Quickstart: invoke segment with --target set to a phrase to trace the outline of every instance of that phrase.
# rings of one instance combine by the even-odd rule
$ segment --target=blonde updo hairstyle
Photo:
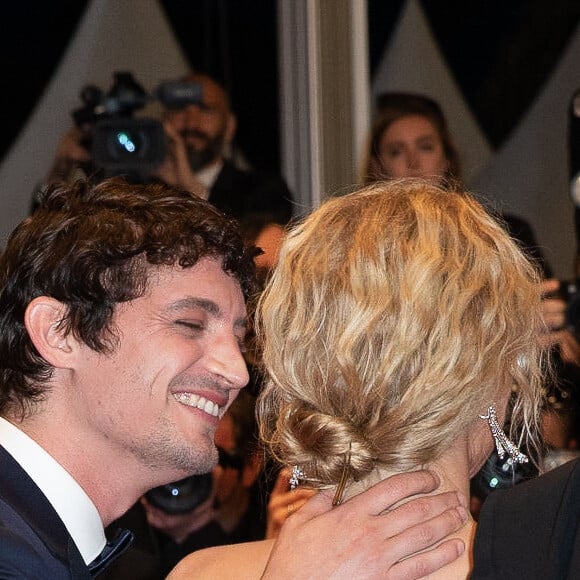
[[[528,437],[534,437],[541,394],[541,354],[536,337],[541,322],[539,275],[516,244],[474,199],[414,179],[377,183],[352,194],[330,199],[292,230],[282,246],[279,263],[261,299],[258,314],[258,332],[262,342],[264,363],[270,381],[259,400],[260,431],[275,457],[285,465],[300,465],[309,483],[319,488],[338,484],[346,456],[350,451],[350,477],[358,481],[379,465],[394,471],[414,470],[437,459],[459,437],[466,435],[493,402],[506,401],[512,389],[518,389],[512,424],[522,427]]]

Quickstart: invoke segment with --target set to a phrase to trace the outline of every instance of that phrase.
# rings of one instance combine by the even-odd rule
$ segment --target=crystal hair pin
[[[291,475],[289,481],[291,491],[292,490],[296,489],[300,483],[300,481],[304,479],[305,475],[301,468],[296,465],[292,469]]]

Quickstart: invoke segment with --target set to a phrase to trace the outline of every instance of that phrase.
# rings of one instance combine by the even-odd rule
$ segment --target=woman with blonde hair
[[[260,302],[258,326],[263,342],[263,358],[270,382],[258,401],[262,437],[281,464],[293,467],[293,483],[318,488],[334,488],[336,505],[392,474],[429,468],[439,475],[443,489],[469,495],[469,479],[479,469],[494,447],[511,457],[514,464],[531,460],[516,445],[525,440],[527,450],[534,447],[541,396],[542,354],[536,337],[541,324],[541,290],[537,271],[499,224],[469,195],[456,195],[423,180],[404,180],[371,185],[355,193],[329,200],[290,232],[281,249],[279,262]],[[217,570],[236,569],[242,578],[260,578],[272,544],[266,543],[224,548],[193,554],[181,564],[171,578],[221,577]],[[472,564],[468,552],[431,577],[467,578]],[[471,545],[476,524],[470,519],[455,536]],[[510,433],[503,433],[502,424],[510,413]]]

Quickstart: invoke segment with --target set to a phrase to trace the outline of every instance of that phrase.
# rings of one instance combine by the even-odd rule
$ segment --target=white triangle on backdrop
[[[2,197],[2,210],[0,214],[0,248],[4,243],[9,233],[28,212],[33,190],[45,177],[52,163],[59,139],[72,126],[71,111],[81,106],[79,94],[84,85],[95,84],[106,91],[111,87],[114,71],[130,71],[147,90],[152,90],[160,81],[181,76],[188,70],[188,64],[157,0],[92,0],[88,5],[76,31],[58,67],[44,93],[17,139],[0,166],[0,190]]]
[[[422,8],[417,0],[408,0],[402,9],[395,30],[378,67],[372,85],[372,92],[374,96],[387,91],[404,91],[425,94],[436,100],[441,106],[449,123],[450,131],[460,154],[463,176],[467,183],[484,166],[491,156],[491,149],[466,103],[457,84],[453,78],[430,27]]]
[[[546,82],[539,96],[498,152],[493,152],[465,102],[440,52],[418,0],[408,0],[402,11],[391,41],[384,54],[372,88],[373,96],[388,90],[403,90],[425,93],[440,103],[448,119],[451,131],[460,153],[465,182],[479,197],[490,200],[502,210],[525,218],[533,228],[538,242],[557,276],[567,279],[573,275],[572,267],[576,246],[574,231],[573,207],[568,192],[567,112],[570,99],[575,90],[580,87],[580,25],[574,33],[554,72]]]
[[[532,226],[548,260],[559,278],[569,278],[573,276],[576,241],[574,229],[574,208],[569,191],[568,111],[572,95],[580,86],[580,26],[578,26],[552,74],[547,80],[537,98],[502,147],[475,180],[473,187],[498,201],[505,210],[525,218]]]
[[[575,32],[564,55],[536,101],[499,152],[492,153],[468,108],[438,48],[418,0],[408,0],[377,74],[372,90],[374,95],[387,90],[406,90],[426,93],[440,102],[447,116],[461,156],[466,182],[480,195],[494,198],[502,208],[525,218],[530,222],[558,277],[570,277],[575,245],[572,205],[568,196],[567,110],[570,97],[580,85],[580,26]],[[187,70],[187,63],[156,0],[91,0],[76,32],[44,94],[12,147],[0,165],[0,248],[14,226],[27,214],[33,190],[46,174],[52,162],[59,138],[71,125],[70,111],[80,106],[79,91],[89,82],[107,90],[111,86],[113,71],[128,70],[149,90],[162,80],[179,76]]]

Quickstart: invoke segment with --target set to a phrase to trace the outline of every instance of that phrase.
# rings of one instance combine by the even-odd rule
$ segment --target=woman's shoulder
[[[212,580],[229,579],[235,574],[236,580],[251,580],[260,578],[264,570],[274,542],[273,540],[258,541],[214,547],[194,552],[183,559],[178,564],[171,572],[166,580],[189,580],[199,578],[212,578]]]

